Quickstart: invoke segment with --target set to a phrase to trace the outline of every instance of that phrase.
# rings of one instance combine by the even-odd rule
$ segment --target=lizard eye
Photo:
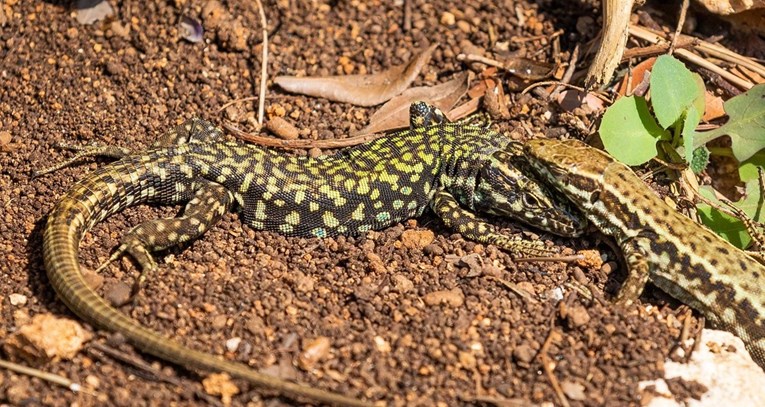
[[[522,197],[522,201],[525,207],[539,206],[539,202],[537,198],[533,195],[529,194],[523,194]]]
[[[594,191],[590,196],[590,202],[591,204],[595,204],[599,199],[600,201],[600,191]]]

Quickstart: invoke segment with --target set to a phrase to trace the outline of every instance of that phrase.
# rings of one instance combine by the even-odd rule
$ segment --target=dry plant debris
[[[274,83],[278,85],[287,91],[317,97],[322,97],[333,101],[344,102],[360,106],[374,106],[387,101],[403,92],[416,78],[422,69],[429,61],[438,44],[434,44],[414,54],[410,60],[406,63],[376,74],[335,76],[327,77],[301,77],[281,76],[274,78]]]

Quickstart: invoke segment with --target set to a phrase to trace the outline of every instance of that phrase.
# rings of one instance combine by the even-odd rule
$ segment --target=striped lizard
[[[714,324],[740,337],[755,362],[765,369],[765,267],[754,258],[730,244],[711,231],[671,208],[643,183],[629,167],[616,161],[605,153],[576,140],[531,140],[524,147],[529,163],[543,182],[547,183],[575,204],[600,231],[615,238],[625,256],[628,266],[628,277],[616,298],[618,302],[629,304],[639,296],[648,280],[675,298],[699,311]]]
[[[522,146],[489,129],[487,121],[473,118],[450,124],[438,110],[420,102],[410,106],[411,129],[395,132],[371,142],[330,155],[315,158],[287,155],[272,149],[223,140],[221,131],[205,121],[194,118],[162,137],[155,147],[139,154],[115,147],[89,149],[67,162],[42,172],[57,169],[85,156],[106,155],[120,159],[97,170],[71,187],[50,212],[43,236],[44,263],[51,284],[61,300],[77,315],[95,326],[120,333],[138,349],[188,368],[225,372],[289,396],[337,405],[365,405],[364,401],[261,374],[247,366],[188,348],[143,327],[111,306],[84,282],[78,261],[79,241],[93,225],[129,206],[146,203],[167,205],[188,202],[179,218],[150,220],[128,231],[107,263],[127,254],[135,258],[144,277],[157,267],[151,253],[198,238],[229,209],[239,208],[244,223],[252,228],[280,232],[286,235],[323,237],[341,234],[353,234],[386,227],[432,209],[447,226],[476,241],[494,244],[516,255],[545,255],[549,250],[534,243],[517,240],[495,231],[483,214],[514,219],[560,235],[577,235],[587,222],[563,202],[555,201],[543,186],[523,174]]]

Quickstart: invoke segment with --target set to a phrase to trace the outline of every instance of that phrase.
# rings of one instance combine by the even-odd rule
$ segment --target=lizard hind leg
[[[77,152],[73,157],[64,161],[50,166],[34,172],[32,176],[37,177],[51,173],[79,162],[84,158],[95,157],[105,157],[117,160],[132,154],[131,149],[116,146],[106,145],[91,145],[83,147],[68,145],[59,143],[58,147]]]
[[[176,145],[180,145],[192,142],[199,142],[222,139],[223,135],[222,131],[210,123],[199,118],[192,118],[175,127],[158,138],[153,145],[153,147],[168,147]],[[59,170],[77,163],[86,158],[96,157],[100,158],[104,157],[116,160],[132,155],[135,152],[129,148],[110,145],[93,144],[88,146],[82,147],[63,144],[59,144],[60,148],[71,150],[77,152],[73,157],[64,161],[36,171],[32,175],[33,178],[45,175]]]
[[[138,293],[149,275],[153,273],[157,267],[152,252],[159,251],[194,240],[202,235],[220,219],[231,207],[234,201],[233,194],[221,185],[208,182],[196,190],[192,198],[187,204],[182,215],[175,218],[149,220],[133,228],[121,239],[121,243],[109,259],[100,265],[95,272],[99,272],[111,263],[126,254],[133,258],[139,266],[141,273],[134,283],[130,299],[134,298]]]

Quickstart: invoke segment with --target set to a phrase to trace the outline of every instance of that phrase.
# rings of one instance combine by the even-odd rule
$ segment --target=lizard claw
[[[148,275],[157,269],[157,265],[153,257],[140,241],[133,241],[123,243],[116,249],[114,253],[95,270],[97,274],[106,268],[110,264],[117,260],[126,253],[130,255],[138,264],[141,271],[140,275],[136,278],[131,289],[130,297],[126,302],[132,302],[134,298],[138,295],[146,280]]]

